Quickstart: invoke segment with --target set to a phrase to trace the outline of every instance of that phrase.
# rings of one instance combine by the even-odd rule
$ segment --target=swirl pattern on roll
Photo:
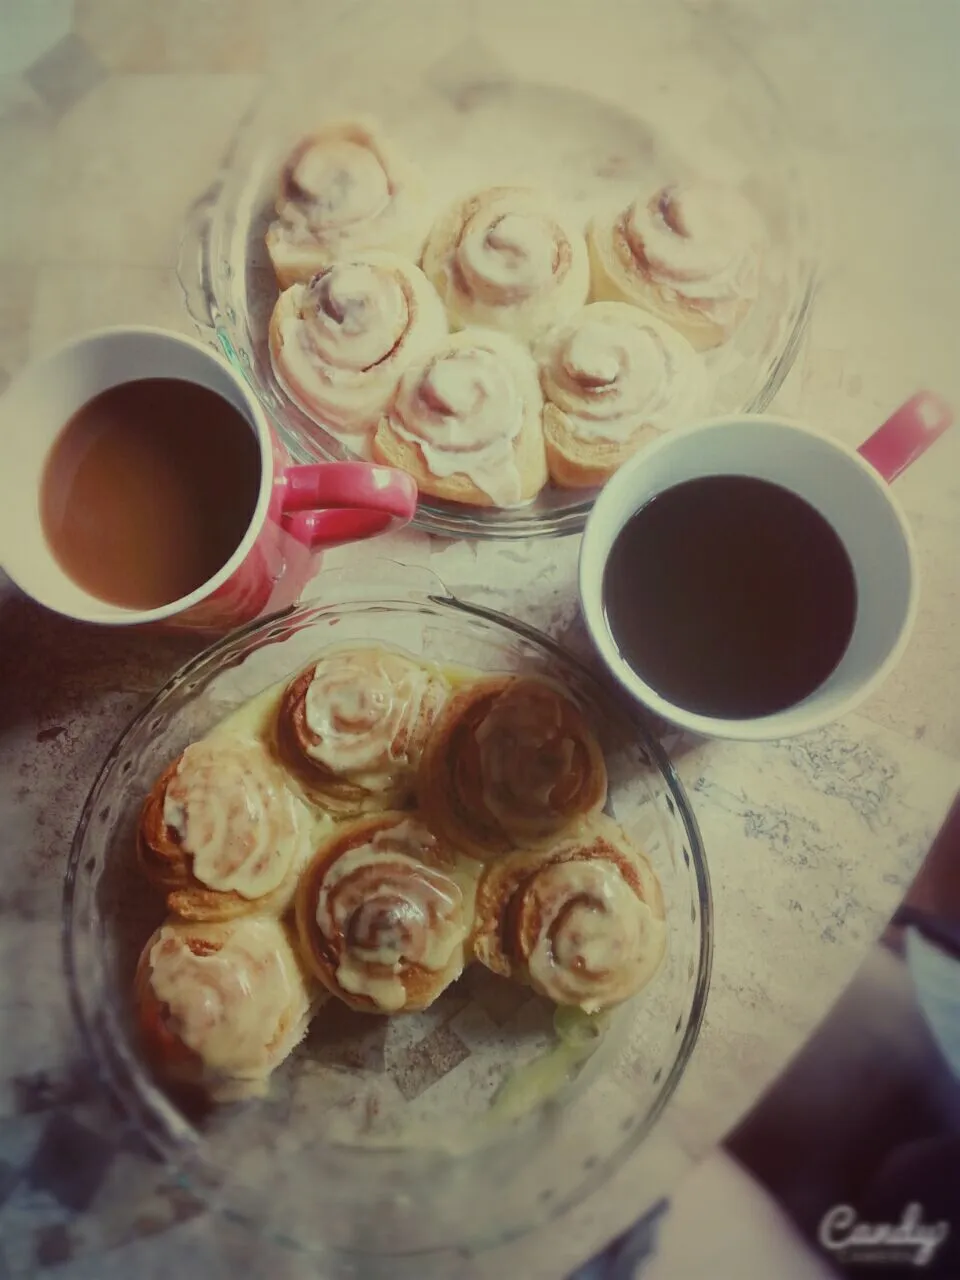
[[[536,846],[549,841],[577,821],[601,809],[606,799],[607,775],[602,751],[581,713],[561,688],[536,678],[504,676],[482,679],[453,696],[435,723],[423,754],[418,785],[419,804],[430,826],[457,847],[480,859],[494,857],[519,847]]]
[[[420,269],[396,255],[372,252],[339,261],[319,271],[308,283],[293,284],[277,301],[270,324],[270,350],[274,373],[287,394],[309,417],[329,430],[360,456],[370,458],[370,435],[388,404],[403,370],[434,347],[447,333],[447,323],[441,302]]]
[[[424,249],[423,266],[448,309],[454,327],[482,326],[502,330],[527,341],[585,303],[589,286],[589,265],[583,233],[553,208],[546,195],[523,187],[495,187],[479,191],[453,205],[433,226]]]
[[[337,258],[375,248],[397,253],[414,260],[419,257],[427,227],[422,180],[417,170],[385,141],[375,123],[363,119],[332,122],[301,141],[291,153],[281,171],[276,203],[277,217],[267,230],[266,245],[282,289],[307,280]]]
[[[191,924],[168,921],[149,939],[141,955],[136,982],[139,1021],[148,1053],[159,1069],[174,1080],[203,1086],[212,1097],[224,1100],[262,1091],[267,1078],[303,1037],[313,1002],[283,926],[275,920],[253,917],[226,923]]]
[[[678,329],[698,350],[713,347],[730,337],[758,296],[765,234],[757,212],[737,190],[717,184],[672,185],[635,201],[611,219],[594,218],[588,233],[595,300],[621,300],[643,307]]]
[[[413,778],[429,731],[450,690],[441,673],[402,654],[384,648],[357,648],[328,652],[287,686],[278,715],[278,741],[283,761],[294,768],[313,799],[336,812],[347,813],[396,807],[410,798]]]
[[[528,351],[507,335],[485,330],[468,330],[451,335],[425,359],[415,363],[402,375],[392,402],[373,439],[376,460],[410,471],[423,492],[476,505],[509,507],[530,499],[541,489],[547,478],[542,431],[542,397],[535,365]]]
[[[643,852],[633,847],[622,830],[607,818],[595,817],[581,831],[542,851],[515,853],[487,866],[478,887],[474,953],[493,972],[528,982],[536,991],[559,1004],[578,1006],[589,1014],[617,1004],[637,993],[650,981],[662,962],[666,941],[662,893],[657,878]]]
[[[548,462],[553,480],[564,487],[587,487],[601,483],[645,443],[695,413],[703,398],[704,374],[701,359],[684,337],[652,315],[622,302],[590,303],[569,320],[546,333],[534,349],[545,399],[544,426]]]
[[[420,1010],[428,1006],[461,973],[472,919],[476,874],[465,861],[458,862],[423,824],[406,813],[388,813],[344,826],[320,848],[300,884],[297,901],[297,919],[302,949],[316,976],[339,998],[360,1011],[383,1013]]]
[[[240,737],[223,736],[190,744],[156,783],[141,813],[138,848],[141,865],[150,879],[167,893],[168,909],[188,920],[225,920],[252,910],[282,910],[289,901],[307,847],[308,823],[304,810],[288,786],[286,778],[261,743]]]

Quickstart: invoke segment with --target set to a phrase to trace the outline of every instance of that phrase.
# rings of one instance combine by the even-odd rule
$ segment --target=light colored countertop
[[[652,1138],[604,1189],[546,1233],[475,1260],[447,1260],[437,1274],[558,1276],[634,1217],[727,1130],[773,1078],[845,985],[905,890],[950,803],[960,778],[960,658],[956,642],[960,580],[960,430],[955,430],[896,484],[916,536],[924,579],[917,633],[898,671],[857,715],[806,738],[771,744],[692,743],[666,736],[693,800],[709,856],[717,912],[714,978],[702,1037],[684,1081]],[[316,1275],[315,1265],[205,1213],[137,1150],[115,1150],[82,1071],[60,971],[59,912],[62,873],[79,807],[106,750],[133,713],[191,650],[182,643],[80,629],[43,613],[5,587],[0,602],[0,807],[6,864],[0,894],[0,1275],[28,1275],[45,1265],[68,1277]],[[272,8],[255,0],[182,0],[161,5],[114,0],[6,0],[0,20],[0,387],[32,355],[93,325],[137,321],[192,332],[175,275],[178,238],[186,208],[205,186],[239,117],[303,32],[331,13],[351,22],[347,0],[288,0]],[[960,41],[960,9],[949,0],[916,6],[879,0],[811,4],[798,0],[702,0],[704,32],[716,23],[761,61],[793,108],[799,144],[826,192],[824,277],[808,338],[775,405],[855,444],[916,388],[930,385],[960,405],[957,328],[960,102],[952,71]],[[518,615],[583,651],[575,594],[576,539],[509,545],[453,543],[409,533],[328,556],[328,567],[384,555],[431,567],[457,594]],[[49,1147],[78,1142],[73,1180],[51,1177]],[[545,5],[515,3],[536,29]]]

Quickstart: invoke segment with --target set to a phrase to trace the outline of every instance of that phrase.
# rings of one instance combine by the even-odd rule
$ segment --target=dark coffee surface
[[[159,608],[193,592],[221,569],[239,545],[253,517],[260,484],[260,450],[253,430],[238,411],[211,390],[177,379],[147,379],[112,387],[85,404],[64,427],[47,458],[40,494],[41,517],[47,541],[64,571],[88,593],[109,603],[140,609]]]
[[[628,521],[616,539],[605,570],[603,594],[607,625],[625,660],[652,687],[677,706],[699,714],[735,719],[759,717],[781,711],[803,700],[827,679],[845,653],[853,631],[857,605],[855,576],[847,552],[832,526],[807,502],[781,486],[750,477],[723,474],[690,480],[657,495]]]

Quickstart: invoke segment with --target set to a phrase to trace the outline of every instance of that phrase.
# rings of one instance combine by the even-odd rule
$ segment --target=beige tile
[[[866,249],[860,261],[850,259],[833,267],[817,300],[809,337],[799,408],[805,419],[857,446],[904,401],[921,388],[930,387],[960,405],[960,379],[950,318],[951,272],[943,269],[941,282],[930,278],[898,279],[879,253],[871,259]],[[937,476],[928,475],[936,488]]]
[[[336,68],[363,44],[363,32],[369,21],[369,12],[364,16],[354,0],[329,0],[321,6],[314,0],[283,0],[271,10],[268,20],[267,39],[268,65],[272,71],[282,71],[291,64],[304,61],[310,48],[316,50],[317,64],[324,69],[331,52],[336,56],[330,60]],[[317,44],[324,33],[327,37],[322,47]]]
[[[918,9],[899,0],[869,0],[868,5],[831,0],[689,0],[687,7],[700,13],[706,35],[723,41],[731,38],[761,66],[791,110],[793,131],[822,151],[842,149],[869,136],[887,140],[894,134],[928,129],[932,119],[957,118],[955,53],[960,37],[960,8],[950,0],[934,0],[924,7],[921,20]]]
[[[131,4],[129,0],[76,0],[75,29],[108,68],[124,72],[211,71],[257,71],[263,66],[265,45],[264,32],[267,5],[261,0],[166,0],[162,3]]]
[[[167,268],[106,267],[84,266],[68,267],[41,267],[37,274],[37,285],[28,337],[30,354],[35,357],[56,345],[91,329],[118,324],[147,324],[175,330],[194,337],[196,331],[185,309],[175,271]]]
[[[80,102],[58,125],[52,159],[52,177],[43,224],[44,260],[49,262],[157,266],[174,266],[184,216],[189,205],[214,179],[228,142],[256,88],[257,78],[246,75],[174,75],[111,77]]]
[[[0,264],[0,390],[25,362],[29,347],[29,328],[34,296],[36,272],[31,266],[7,264]]]
[[[46,253],[42,225],[51,190],[54,138],[50,121],[39,108],[22,112],[0,124],[0,174],[4,175],[2,194],[0,198],[0,262],[23,265],[38,261]]]
[[[306,107],[317,111],[336,110],[340,102],[381,112],[384,101],[415,86],[436,60],[444,58],[476,32],[475,5],[464,0],[417,0],[395,4],[394,0],[369,0],[361,5],[354,0],[285,0],[270,13],[268,36],[269,69],[282,78],[283,92],[289,92],[292,80]]]

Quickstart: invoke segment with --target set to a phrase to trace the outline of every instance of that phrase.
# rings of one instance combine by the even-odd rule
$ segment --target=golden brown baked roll
[[[384,249],[418,260],[429,221],[425,204],[423,182],[418,170],[392,148],[370,120],[333,121],[302,140],[292,152],[281,170],[276,201],[277,216],[266,233],[266,245],[281,288],[306,281],[337,258],[371,249]]]
[[[396,393],[373,438],[374,459],[412,473],[422,493],[477,506],[510,507],[532,499],[548,480],[542,430],[542,398],[536,367],[528,351],[513,338],[491,331],[470,329],[450,336],[428,357],[414,363],[401,377]]]
[[[452,697],[435,723],[424,750],[418,781],[419,805],[430,827],[454,846],[479,859],[490,859],[523,847],[537,846],[552,840],[573,823],[601,809],[606,800],[607,776],[602,751],[581,713],[562,689],[538,678],[495,676],[479,680]]]
[[[637,200],[612,218],[594,217],[588,231],[593,299],[624,301],[644,308],[681,332],[698,351],[713,348],[729,338],[744,318],[758,296],[764,232],[756,211],[737,190],[714,184],[683,186],[676,183]]]
[[[494,972],[526,983],[557,1004],[578,1006],[589,1014],[623,1001],[643,988],[661,964],[666,942],[662,893],[658,879],[644,854],[632,845],[619,825],[599,815],[578,831],[546,849],[515,853],[485,867],[478,889],[473,949],[475,957]]]
[[[649,313],[621,302],[591,303],[543,336],[534,348],[546,402],[543,417],[547,462],[553,482],[565,488],[581,488],[602,485],[625,461],[656,436],[694,415],[703,402],[704,376],[701,359],[684,337]]]
[[[523,187],[495,187],[479,191],[453,205],[432,227],[423,252],[423,269],[446,305],[453,328],[480,326],[505,331],[525,341],[578,309],[586,300],[589,287],[589,264],[583,233],[553,209],[547,195]]]
[[[146,1052],[156,1069],[170,1081],[200,1087],[214,1100],[225,1101],[263,1093],[270,1073],[285,1059],[302,1038],[319,995],[306,980],[283,924],[265,917],[248,917],[228,922],[194,923],[167,921],[146,943],[138,964],[135,981],[136,1012]]]
[[[239,737],[219,736],[189,745],[159,778],[143,805],[138,832],[138,860],[147,877],[166,894],[168,909],[187,921],[226,920],[252,912],[280,914],[290,903],[310,842],[309,814],[290,790],[285,775],[262,744]]]
[[[294,679],[283,694],[277,718],[277,739],[281,760],[292,770],[310,798],[338,816],[401,807],[412,798],[416,770],[427,735],[449,692],[449,684],[439,672],[395,651],[373,647],[330,651]]]
[[[370,458],[370,437],[390,400],[403,370],[442,340],[447,332],[447,321],[438,295],[418,267],[394,254],[371,252],[338,261],[322,269],[307,283],[296,283],[279,296],[270,322],[269,345],[275,376],[293,401],[312,419],[328,429],[359,456]]]
[[[462,971],[473,917],[473,900],[479,867],[465,859],[457,859],[414,815],[393,812],[345,825],[321,846],[301,880],[297,896],[297,920],[302,953],[313,972],[330,992],[358,1011],[388,1014],[420,1010],[431,1004]]]

